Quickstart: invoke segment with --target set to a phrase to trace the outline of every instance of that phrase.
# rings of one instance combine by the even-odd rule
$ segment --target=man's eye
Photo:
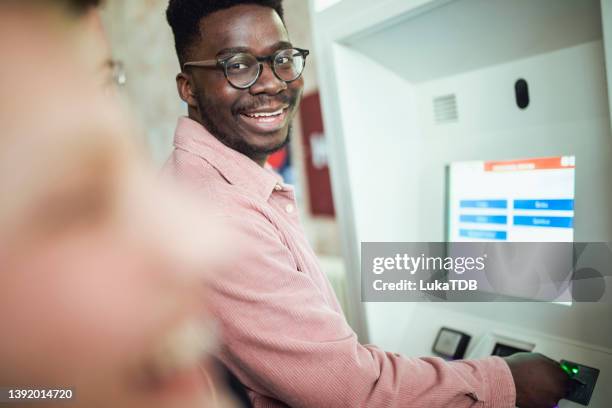
[[[244,70],[248,69],[250,67],[246,64],[242,63],[234,63],[229,65],[229,69],[233,71],[237,71]]]
[[[284,56],[280,56],[276,59],[276,63],[280,65],[288,64],[292,62],[292,58],[290,57]]]

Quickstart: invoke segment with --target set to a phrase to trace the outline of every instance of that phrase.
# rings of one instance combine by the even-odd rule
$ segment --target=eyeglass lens
[[[237,54],[229,59],[226,64],[226,75],[231,84],[240,88],[247,88],[254,84],[257,80],[260,74],[261,66],[258,60],[253,56],[249,54]],[[302,73],[305,63],[305,59],[303,55],[300,51],[293,49],[287,49],[279,52],[274,55],[272,67],[276,76],[280,79],[286,82],[290,82],[296,80]]]

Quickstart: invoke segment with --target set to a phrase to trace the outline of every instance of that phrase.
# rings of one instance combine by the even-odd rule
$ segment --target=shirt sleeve
[[[482,407],[513,408],[515,404],[515,388],[508,366],[502,359],[495,357],[474,361],[446,362],[438,358],[407,358],[367,345],[361,345],[342,314],[328,305],[321,290],[306,273],[299,270],[293,256],[283,241],[282,234],[257,210],[242,210],[227,221],[239,235],[240,241],[247,243],[236,264],[212,282],[209,303],[221,326],[223,344],[220,358],[246,387],[263,397],[278,400],[292,407],[386,407],[434,408],[439,407]]]

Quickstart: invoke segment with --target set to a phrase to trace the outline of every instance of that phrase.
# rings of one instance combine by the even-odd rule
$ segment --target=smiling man
[[[177,40],[177,50],[183,71],[176,79],[181,98],[189,105],[189,118],[201,124],[224,145],[250,158],[260,165],[265,163],[268,155],[284,147],[288,141],[290,124],[297,110],[303,87],[302,73],[308,51],[295,48],[291,44],[279,14],[274,12],[274,1],[260,2],[271,7],[248,4],[222,9],[218,4],[242,3],[238,2],[177,1],[172,3],[168,11]],[[257,33],[245,27],[260,27]],[[200,24],[200,17],[206,14],[205,23]],[[194,40],[201,35],[202,41]]]
[[[239,256],[236,266],[214,280],[208,300],[220,324],[224,342],[219,358],[245,384],[254,407],[472,407],[553,407],[563,395],[568,378],[555,362],[534,354],[516,355],[505,360],[497,357],[481,360],[448,363],[436,358],[407,358],[359,343],[356,335],[347,323],[333,291],[304,235],[297,213],[294,190],[264,165],[268,156],[287,143],[303,87],[302,73],[308,52],[292,44],[283,21],[281,0],[240,1],[171,0],[166,14],[174,33],[181,71],[177,78],[179,95],[188,104],[188,117],[180,118],[175,137],[175,149],[165,168],[165,172],[191,184],[216,204],[215,212],[243,239],[234,251]]]

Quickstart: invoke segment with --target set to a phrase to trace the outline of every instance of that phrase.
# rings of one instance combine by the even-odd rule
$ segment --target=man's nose
[[[283,81],[278,78],[274,73],[272,67],[268,64],[264,63],[262,67],[262,71],[260,76],[256,82],[250,88],[250,93],[254,95],[260,94],[264,93],[270,95],[275,95],[287,89],[287,84]]]

